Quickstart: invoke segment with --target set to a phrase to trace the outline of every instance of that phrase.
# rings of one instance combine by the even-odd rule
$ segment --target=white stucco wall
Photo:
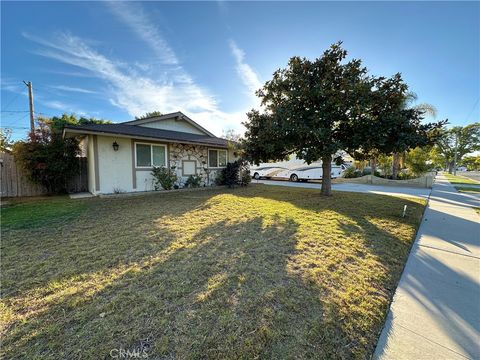
[[[134,191],[150,191],[154,190],[153,181],[154,179],[152,175],[150,170],[145,170],[143,171],[136,171],[136,177],[137,187]]]
[[[97,136],[98,156],[98,163],[100,186],[98,193],[113,193],[116,191],[129,192],[134,191],[133,187],[132,172],[132,161],[131,140],[127,138],[119,138],[103,136]],[[119,145],[118,151],[114,151],[112,145],[115,140]]]
[[[189,123],[184,120],[167,119],[161,120],[153,122],[142,124],[138,126],[141,126],[167,130],[183,132],[191,133],[196,134],[205,135],[204,133]]]
[[[142,169],[134,168],[134,156],[132,146],[132,140],[127,138],[108,136],[97,136],[96,140],[98,152],[97,158],[94,153],[95,145],[94,136],[89,134],[87,142],[88,172],[89,191],[94,194],[108,194],[118,192],[154,191],[153,178],[151,174],[151,169]],[[195,160],[197,165],[197,174],[202,176],[202,184],[213,185],[216,177],[216,172],[220,169],[210,169],[209,178],[207,182],[207,175],[203,169],[203,161],[208,163],[207,150],[211,147],[173,144],[167,145],[166,143],[168,149],[167,154],[169,160],[168,162],[170,166],[175,166],[181,185],[185,182],[188,177],[182,175],[182,160]],[[232,150],[228,150],[228,162],[236,160]],[[99,191],[97,188],[95,172],[98,166]],[[118,151],[114,151],[112,145],[115,140],[119,146]],[[137,142],[146,143],[150,143],[147,141],[140,140]],[[98,165],[95,165],[95,159],[98,159]],[[135,189],[134,187],[133,176],[135,176]]]

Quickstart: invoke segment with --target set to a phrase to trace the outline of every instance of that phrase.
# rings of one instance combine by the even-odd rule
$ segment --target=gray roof
[[[228,143],[228,140],[212,136],[195,134],[147,127],[135,125],[115,124],[88,124],[86,125],[67,125],[64,129],[64,133],[72,132],[81,133],[100,133],[112,135],[122,135],[132,137],[156,139],[163,141],[170,142],[190,143],[220,147],[227,147]]]

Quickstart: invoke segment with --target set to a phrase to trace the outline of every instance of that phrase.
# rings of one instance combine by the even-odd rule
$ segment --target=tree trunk
[[[376,158],[372,158],[371,161],[371,175],[374,176],[375,176],[376,168]]]
[[[326,196],[330,196],[332,195],[331,190],[331,164],[332,160],[331,156],[324,156],[326,157],[322,157],[322,178],[321,195]]]
[[[448,170],[449,174],[452,174],[454,166],[454,163],[453,162],[449,162],[448,165]]]
[[[392,175],[392,179],[396,180],[397,179],[399,163],[399,156],[397,152],[394,152],[393,155]]]

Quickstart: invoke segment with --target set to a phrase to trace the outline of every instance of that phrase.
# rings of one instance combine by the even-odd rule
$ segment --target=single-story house
[[[202,179],[202,186],[208,186],[213,185],[218,171],[236,159],[236,154],[230,145],[228,140],[217,137],[181,112],[167,114],[120,123],[110,124],[69,125],[64,128],[64,136],[68,137],[72,136],[81,137],[81,143],[88,160],[88,189],[93,195],[119,192],[154,191],[154,183],[151,171],[154,166],[162,166],[169,167],[176,172],[180,185],[186,181],[190,175],[199,175]]]

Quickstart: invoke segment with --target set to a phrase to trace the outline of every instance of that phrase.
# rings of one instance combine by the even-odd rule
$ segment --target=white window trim
[[[164,153],[165,159],[165,166],[169,165],[168,164],[167,153],[167,146],[163,144],[152,143],[142,142],[134,142],[134,146],[135,146],[134,150],[135,158],[135,168],[138,169],[153,169],[154,165],[153,164],[153,150],[152,146],[164,147],[165,151]],[[151,166],[138,166],[137,161],[137,153],[136,148],[137,150],[137,144],[145,145],[149,145],[150,147],[150,158]]]
[[[229,162],[228,155],[228,151],[227,149],[209,148],[208,148],[207,152],[208,156],[208,160],[207,158],[208,164],[208,168],[212,169],[216,169],[225,168],[227,163]],[[213,151],[217,151],[217,166],[215,167],[211,167],[210,164],[210,153],[211,149]],[[219,151],[225,151],[226,155],[226,163],[224,166],[220,166],[219,163]]]

